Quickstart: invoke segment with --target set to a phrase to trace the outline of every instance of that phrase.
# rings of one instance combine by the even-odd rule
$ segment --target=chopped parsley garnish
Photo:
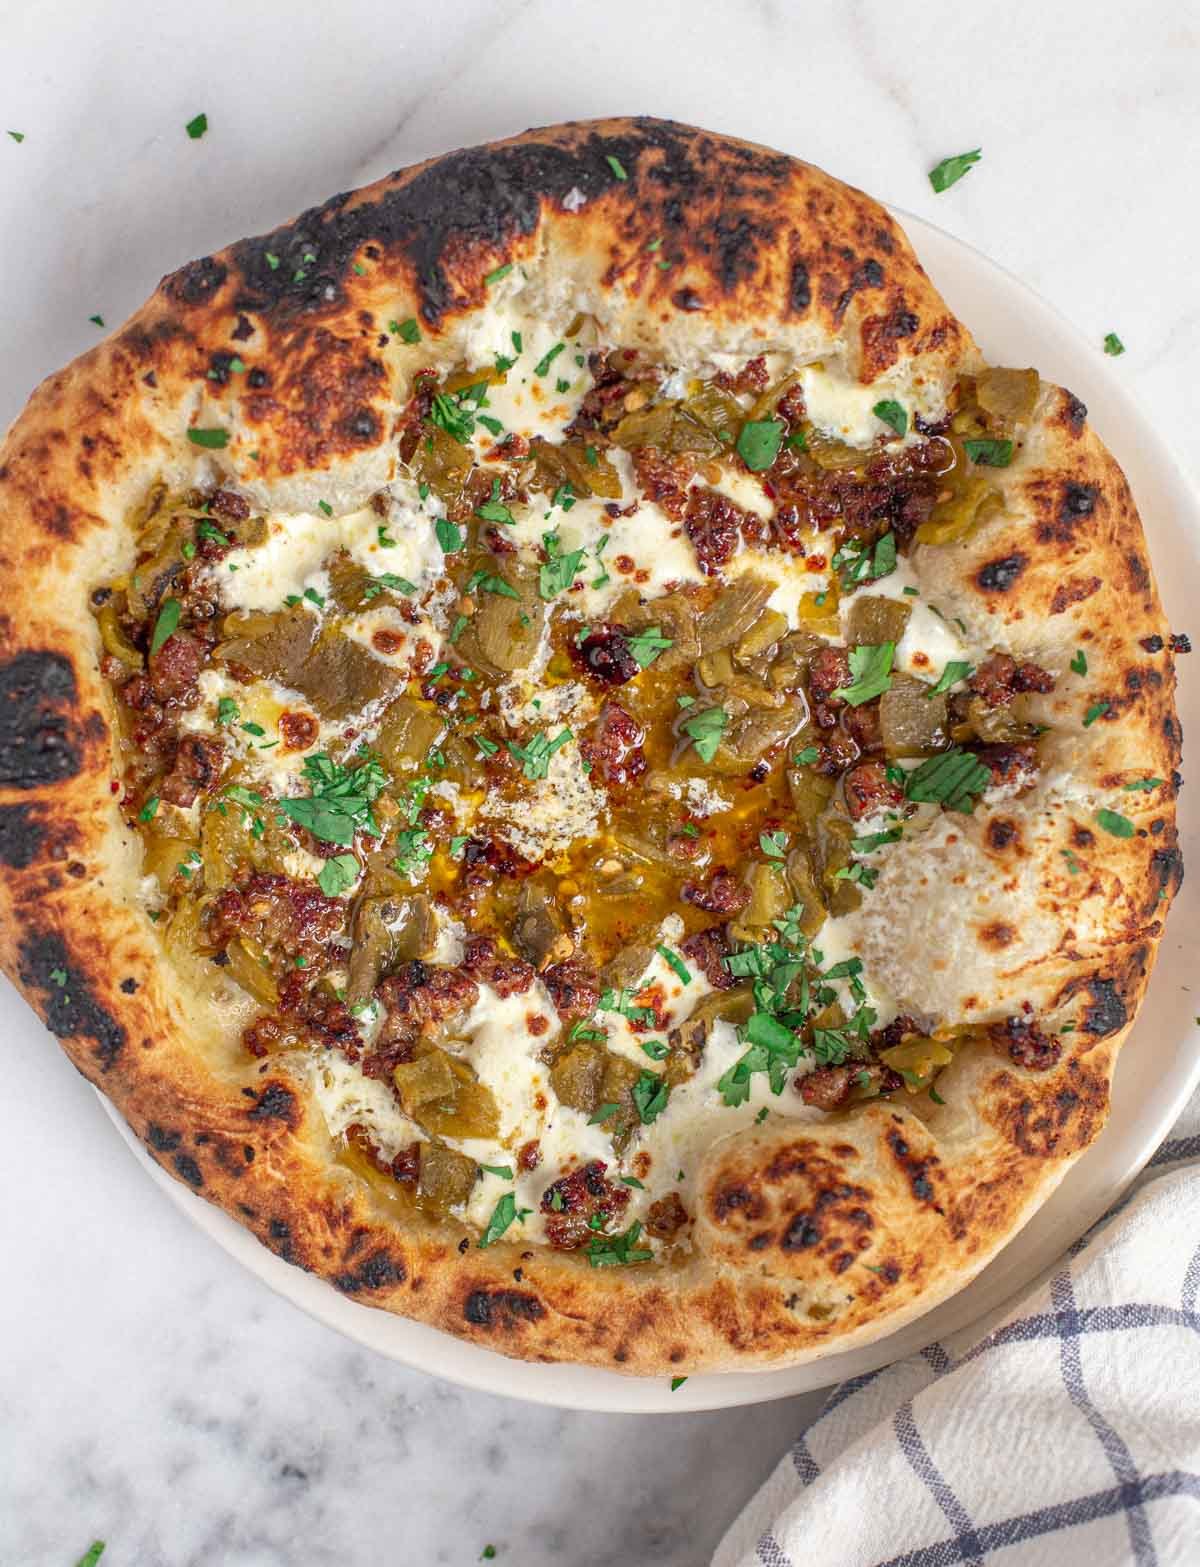
[[[1089,727],[1099,718],[1111,710],[1112,704],[1106,700],[1090,706],[1083,717],[1083,727]]]
[[[691,983],[692,975],[683,961],[678,955],[662,944],[658,944],[655,949],[685,986]]]
[[[358,829],[378,838],[380,832],[370,808],[386,783],[386,775],[377,759],[370,757],[353,769],[335,762],[324,752],[304,758],[304,773],[312,791],[310,796],[280,799],[277,804],[281,813],[323,842],[350,845]]]
[[[1078,649],[1072,658],[1069,666],[1072,671],[1082,676],[1087,674],[1088,670],[1088,664],[1086,654],[1083,649]]]
[[[201,112],[184,125],[187,136],[191,139],[201,139],[208,129],[207,113]]]
[[[169,597],[163,604],[159,612],[151,639],[149,651],[151,656],[155,655],[178,628],[182,611],[180,601]]]
[[[549,559],[539,569],[539,593],[542,599],[548,601],[570,588],[581,568],[585,552],[582,547],[562,554],[559,536],[552,532],[543,534],[543,543]]]
[[[759,834],[759,844],[762,851],[769,859],[781,860],[785,858],[789,836],[784,830],[770,832],[764,831]]]
[[[76,1567],[96,1567],[105,1551],[106,1545],[105,1541],[95,1540],[76,1564]]]
[[[887,844],[898,841],[903,837],[902,828],[896,827],[852,839],[850,846],[853,852],[860,854],[870,853]]]
[[[1079,873],[1081,867],[1079,862],[1075,855],[1068,848],[1060,851],[1066,863],[1069,872],[1073,875]]]
[[[461,530],[457,525],[445,518],[436,518],[435,523],[435,533],[439,543],[444,552],[448,554],[462,549],[466,540]]]
[[[25,133],[14,130],[8,130],[7,135],[15,142],[19,144],[25,140]]]
[[[1106,354],[1114,357],[1125,353],[1125,346],[1119,337],[1115,332],[1110,332],[1105,335],[1103,347]]]
[[[410,317],[402,321],[389,321],[389,331],[398,336],[406,343],[415,344],[419,342],[421,337],[420,327],[415,317]]]
[[[105,323],[102,316],[98,314],[94,314],[88,317],[90,322],[101,328],[105,327]]]
[[[332,857],[325,862],[317,877],[317,881],[321,891],[328,897],[335,897],[352,887],[357,880],[360,868],[359,862],[353,854],[343,854]]]
[[[628,178],[628,174],[620,160],[614,154],[606,154],[605,160],[617,181],[625,182]]]
[[[203,448],[216,450],[223,449],[228,445],[229,435],[226,430],[217,428],[198,428],[192,427],[187,430],[187,438],[194,444]],[[98,324],[103,325],[96,317]]]
[[[513,1170],[510,1166],[481,1164],[480,1168],[486,1172],[494,1175],[502,1179],[513,1180],[514,1176]]]
[[[544,733],[533,736],[527,745],[522,747],[511,741],[506,742],[507,748],[516,759],[522,762],[524,775],[527,779],[534,781],[547,777],[550,758],[574,737],[570,728],[565,728],[552,741]],[[477,737],[482,746],[482,737]]]
[[[652,1039],[640,1041],[640,1047],[649,1058],[656,1061],[664,1060],[670,1053],[670,1046],[663,1040]]]
[[[924,694],[926,699],[931,699],[935,696],[949,691],[952,686],[968,677],[972,671],[972,666],[966,661],[947,661],[936,684],[930,687]]]
[[[981,158],[981,149],[977,148],[972,151],[946,158],[929,171],[928,178],[935,193],[942,193],[960,180]]]
[[[589,1243],[587,1253],[591,1266],[623,1266],[651,1260],[654,1254],[647,1248],[637,1248],[636,1244],[642,1232],[641,1221],[634,1221],[625,1232],[607,1236],[595,1235]]]
[[[413,594],[417,591],[416,585],[406,578],[390,573],[382,573],[373,576],[362,586],[361,595],[364,602],[369,602],[385,591],[393,591],[407,596]]]
[[[683,725],[684,732],[688,734],[700,759],[706,763],[712,761],[720,745],[722,736],[730,721],[728,713],[722,707],[709,707],[687,719]]]
[[[615,1012],[626,1018],[631,1024],[655,1026],[657,1019],[654,1007],[638,1006],[624,988],[618,989],[607,988],[602,992],[598,1004],[598,1010]]]
[[[510,262],[502,265],[485,275],[484,281],[485,285],[490,286],[500,281],[512,272],[514,264]]]
[[[429,416],[431,422],[460,444],[466,445],[474,431],[476,407],[464,406],[468,402],[477,404],[487,387],[467,387],[455,395],[435,393],[431,401]]]
[[[907,433],[908,423],[908,414],[901,404],[891,399],[884,399],[873,406],[873,414],[894,431],[896,435],[903,437]]]
[[[832,565],[839,573],[842,588],[847,591],[866,580],[878,580],[892,573],[896,569],[897,557],[895,534],[888,532],[877,541],[873,551],[868,550],[856,539],[848,539],[841,544],[832,559]]]
[[[833,694],[856,707],[879,696],[890,689],[895,644],[890,641],[877,645],[864,645],[850,649],[849,662],[853,679],[850,685],[836,690]]]
[[[651,1124],[666,1108],[670,1094],[670,1086],[663,1077],[648,1069],[642,1071],[632,1086],[632,1098],[642,1124]]]
[[[1101,807],[1096,813],[1096,819],[1099,825],[1107,832],[1113,836],[1120,838],[1131,838],[1135,832],[1135,825],[1130,819],[1119,813]]]
[[[153,819],[160,805],[160,797],[156,795],[149,798],[138,813],[138,820],[142,822],[148,822]]]
[[[793,756],[792,760],[794,765],[801,766],[811,765],[818,760],[820,753],[818,747],[809,745]]]
[[[377,529],[377,541],[380,547],[395,547],[397,541],[388,533],[385,525],[379,525]]]
[[[253,736],[261,738],[266,732],[263,726],[253,721],[247,721],[240,724],[240,728]]]
[[[641,668],[646,668],[662,653],[673,646],[673,638],[662,637],[659,626],[630,635],[626,641],[632,656]]]
[[[1012,460],[1015,445],[1010,439],[971,439],[963,441],[964,449],[971,462],[978,465],[1000,468],[1009,466]]]
[[[618,1112],[620,1106],[614,1101],[600,1104],[594,1113],[588,1119],[588,1125],[602,1124]]]
[[[545,377],[548,373],[553,362],[565,349],[565,343],[560,341],[551,347],[543,357],[535,366],[534,372],[537,377]]]
[[[500,491],[499,480],[493,480],[491,494],[489,498],[477,507],[476,514],[482,520],[505,525],[513,524],[514,518],[509,508],[499,499]]]
[[[956,746],[940,755],[927,760],[914,770],[905,774],[904,785],[907,798],[918,802],[937,803],[963,814],[972,814],[977,797],[991,785],[991,771],[973,755]]]
[[[621,1183],[629,1187],[639,1190],[645,1190],[644,1183],[636,1177],[624,1175],[617,1177]]]
[[[216,719],[218,725],[227,725],[238,720],[239,716],[239,709],[237,704],[231,697],[222,697],[218,700]]]
[[[468,595],[478,591],[489,592],[497,595],[519,600],[520,594],[508,582],[498,575],[479,570],[470,577],[464,590]]]
[[[532,1210],[526,1209],[522,1210],[518,1209],[515,1194],[506,1192],[499,1200],[484,1232],[477,1244],[480,1249],[485,1248],[500,1239],[513,1223],[522,1221]]]
[[[770,468],[778,455],[784,428],[782,421],[773,419],[745,421],[736,441],[736,450],[748,469],[754,472],[764,471]]]
[[[1165,780],[1155,777],[1148,777],[1124,784],[1122,788],[1124,792],[1145,792],[1161,786]]]

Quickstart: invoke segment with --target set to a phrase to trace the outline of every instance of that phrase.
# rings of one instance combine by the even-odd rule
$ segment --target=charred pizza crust
[[[892,984],[966,1016],[1002,1016],[1019,995],[1069,1029],[1056,1067],[1033,1073],[972,1045],[947,1070],[946,1105],[876,1102],[813,1123],[748,1130],[715,1145],[704,1170],[694,1248],[681,1263],[595,1270],[582,1258],[503,1242],[480,1251],[460,1224],[413,1217],[402,1226],[332,1157],[329,1136],[303,1085],[281,1070],[237,1058],[138,908],[139,845],[117,812],[111,727],[88,592],[130,559],[126,512],[156,473],[187,477],[205,457],[186,441],[188,425],[228,427],[229,447],[211,460],[256,502],[284,508],[365,495],[392,476],[392,424],[414,370],[486,305],[486,278],[511,262],[537,264],[550,310],[584,298],[605,314],[610,338],[679,359],[710,344],[748,353],[768,342],[803,357],[835,354],[867,385],[901,363],[947,383],[979,362],[969,334],[947,311],[893,221],[869,198],[779,153],[664,121],[616,120],[543,129],[407,169],[171,274],[124,328],[40,386],[0,450],[0,960],[80,1070],[116,1105],[162,1167],[253,1231],[267,1247],[350,1296],[522,1358],[582,1362],[641,1374],[791,1364],[876,1338],[963,1286],[1031,1215],[1104,1125],[1113,1064],[1142,998],[1181,868],[1173,821],[1179,747],[1170,646],[1137,514],[1123,477],[1069,392],[1047,387],[1019,461],[997,475],[1006,508],[963,545],[918,547],[914,569],[988,643],[1062,674],[1082,645],[1104,717],[1085,726],[1079,692],[1064,681],[1043,703],[1056,765],[1035,795],[979,810],[891,859],[859,927],[863,953]],[[386,345],[388,316],[418,315],[428,341],[421,350]],[[1132,837],[1105,837],[1094,817],[1107,803],[1133,821]],[[1152,793],[1120,793],[1121,782],[1150,773],[1169,782]],[[262,372],[233,382],[229,360],[242,353]],[[673,265],[658,268],[645,247],[665,235]],[[874,1266],[850,1268],[868,1244]]]

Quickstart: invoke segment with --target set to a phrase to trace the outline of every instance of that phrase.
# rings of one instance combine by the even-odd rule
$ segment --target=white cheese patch
[[[683,1022],[712,987],[703,973],[679,953],[677,943],[682,930],[682,923],[677,916],[668,916],[656,938],[656,948],[645,972],[629,991],[628,995],[642,994],[652,987],[662,999],[665,1016],[663,1028],[634,1029],[623,1013],[605,1010],[598,1013],[598,1021],[605,1029],[609,1048],[645,1069],[661,1070],[641,1046],[649,1039],[663,1040],[666,1032]],[[690,974],[686,985],[657,948],[664,945]]]
[[[311,1058],[309,1064],[311,1087],[331,1136],[337,1139],[354,1123],[362,1125],[382,1152],[390,1158],[415,1141],[425,1141],[425,1135],[401,1110],[388,1084],[367,1077],[335,1050],[328,1050]]]
[[[860,596],[867,594],[893,599],[910,606],[910,617],[895,654],[894,668],[935,681],[948,661],[976,663],[985,655],[977,648],[973,648],[962,628],[939,611],[938,607],[926,601],[920,590],[917,577],[908,558],[901,555],[893,572],[861,588],[841,601],[840,608],[844,632],[853,605]]]
[[[392,486],[390,510],[384,518],[371,506],[343,515],[306,513],[267,517],[268,538],[261,544],[234,549],[207,571],[227,610],[278,610],[290,596],[302,597],[308,589],[327,595],[328,581],[320,569],[329,556],[342,549],[373,575],[391,573],[413,582],[420,589],[426,588],[441,574],[444,558],[431,520],[438,507],[420,503],[415,486],[405,479]]]

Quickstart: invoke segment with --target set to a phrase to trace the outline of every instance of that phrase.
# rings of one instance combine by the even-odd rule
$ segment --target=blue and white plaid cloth
[[[1191,1567],[1200,1567],[1200,1097],[1196,1096],[1129,1194],[1016,1304],[907,1360],[840,1385],[729,1531],[712,1567]]]

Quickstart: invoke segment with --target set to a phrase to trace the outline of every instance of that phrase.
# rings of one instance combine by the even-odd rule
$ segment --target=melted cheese
[[[493,831],[527,860],[551,860],[566,850],[574,840],[594,835],[606,800],[603,792],[593,785],[584,769],[578,746],[572,741],[556,751],[549,761],[546,777],[535,781],[522,780],[525,786],[514,798],[492,793],[485,801],[480,816],[490,823]]]

